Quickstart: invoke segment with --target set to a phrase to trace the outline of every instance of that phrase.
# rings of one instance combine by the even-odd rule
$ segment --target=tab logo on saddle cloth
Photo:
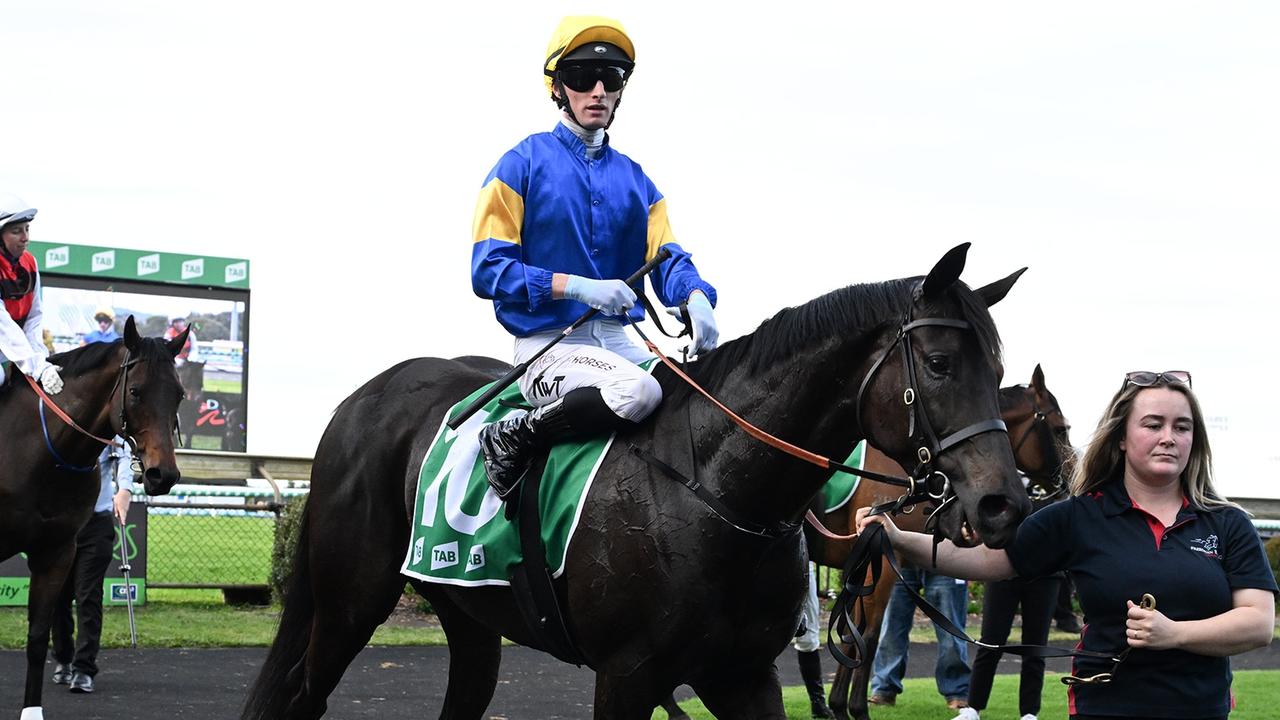
[[[448,429],[447,422],[487,389],[486,385],[452,407],[442,422],[420,468],[411,537],[401,573],[425,581],[459,585],[509,585],[510,569],[522,559],[516,526],[504,516],[502,504],[487,483],[480,456],[478,434],[483,425],[527,412],[502,403],[524,404],[517,386],[509,388],[470,418],[456,432]],[[540,488],[539,503],[547,565],[556,577],[563,572],[565,555],[580,514],[582,501],[612,441],[611,435],[584,442],[559,444],[550,451]]]

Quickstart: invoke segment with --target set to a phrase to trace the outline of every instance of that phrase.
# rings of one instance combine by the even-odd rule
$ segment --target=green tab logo
[[[140,276],[154,274],[160,271],[160,256],[158,253],[139,257],[137,261],[137,274]]]
[[[181,279],[186,280],[202,277],[204,273],[204,258],[198,258],[184,261],[181,266]]]
[[[91,258],[91,272],[100,272],[114,269],[115,265],[115,250],[109,250],[102,252],[94,253]]]
[[[70,261],[70,251],[67,245],[48,249],[45,254],[45,261],[44,265],[45,269],[49,269],[68,265]]]

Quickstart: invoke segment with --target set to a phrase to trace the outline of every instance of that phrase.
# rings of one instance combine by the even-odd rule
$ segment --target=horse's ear
[[[1013,285],[1028,268],[1024,267],[1006,277],[975,290],[976,294],[983,299],[988,308],[997,303],[1005,297]]]
[[[922,285],[922,295],[927,298],[936,297],[945,291],[958,279],[964,267],[970,243],[965,242],[948,251],[929,272]]]
[[[1033,375],[1031,381],[1031,387],[1041,393],[1045,391],[1045,381],[1043,372],[1040,364],[1037,364],[1033,372]]]
[[[140,345],[141,338],[138,332],[133,315],[129,315],[125,323],[124,343],[127,349],[132,353],[137,351]]]
[[[191,329],[189,325],[179,334],[166,342],[166,348],[171,356],[176,358],[178,354],[183,348]]]

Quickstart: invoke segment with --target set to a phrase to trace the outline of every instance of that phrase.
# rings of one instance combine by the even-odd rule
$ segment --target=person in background
[[[59,373],[61,368],[48,362],[48,350],[43,342],[42,323],[41,284],[36,258],[26,249],[30,241],[29,225],[38,212],[13,194],[0,193],[0,297],[5,311],[0,313],[0,359],[12,363],[23,373],[38,380],[46,393],[53,395],[62,391],[63,383]]]
[[[1047,645],[1052,617],[1059,595],[1058,591],[1064,573],[1059,572],[1036,578],[987,581],[984,590],[980,642],[989,645],[1004,645],[1008,641],[1015,615],[1021,610],[1022,622],[1021,643],[1027,645]],[[969,684],[968,707],[960,709],[955,720],[979,720],[981,711],[987,708],[998,664],[1003,652],[980,646],[973,660]],[[1044,680],[1045,658],[1028,655],[1021,658],[1018,703],[1021,720],[1036,720],[1040,712]],[[1033,495],[1031,499],[1034,513],[1065,497],[1050,495],[1040,498]]]
[[[196,361],[196,334],[193,328],[188,334],[187,340],[175,358],[175,366],[180,367],[189,361]],[[170,320],[170,325],[165,329],[164,338],[167,340],[175,338],[188,328],[187,318],[183,316],[173,316]]]
[[[1191,374],[1184,371],[1130,371],[1107,407],[1084,456],[1072,475],[1071,497],[1028,516],[1011,544],[999,550],[980,546],[963,549],[944,539],[936,549],[939,570],[972,579],[1036,578],[1066,569],[1074,578],[1086,621],[1081,647],[1114,658],[1078,657],[1073,662],[1074,683],[1068,686],[1068,707],[1073,720],[1109,717],[1197,719],[1225,719],[1233,706],[1230,656],[1268,645],[1274,634],[1277,585],[1256,530],[1244,511],[1218,494],[1212,483],[1212,457],[1203,414],[1191,388]],[[927,562],[934,550],[931,536],[899,530],[889,517],[869,515],[870,508],[859,508],[856,516],[859,533],[875,522],[883,526],[895,550],[904,561]]]
[[[132,497],[133,477],[130,454],[122,438],[118,436],[114,439],[119,446],[109,446],[99,455],[100,491],[93,514],[77,536],[75,560],[55,608],[52,636],[55,667],[52,680],[56,684],[67,684],[72,693],[85,694],[94,692],[94,677],[100,672],[97,663],[103,623],[104,578],[112,558],[116,526],[125,522]],[[74,622],[72,610],[73,598],[76,606]]]
[[[916,607],[909,595],[923,593],[926,599],[963,631],[967,622],[968,594],[966,581],[921,568],[927,566],[927,561],[919,566],[903,563],[901,580],[895,583],[882,622],[880,638],[872,668],[871,695],[867,701],[873,705],[892,706],[904,688],[903,683],[909,655],[909,636],[913,623]],[[935,664],[935,682],[949,709],[958,710],[967,706],[970,670],[966,643],[935,626],[937,641],[937,658]]]
[[[492,301],[497,320],[514,338],[515,363],[527,362],[592,307],[600,313],[530,365],[518,384],[534,411],[485,426],[479,437],[487,478],[499,497],[508,498],[534,457],[559,441],[602,435],[641,422],[661,403],[662,391],[658,381],[637,365],[653,356],[627,336],[623,324],[644,319],[635,291],[623,280],[665,249],[671,255],[648,275],[659,301],[672,308],[686,304],[691,319],[693,354],[714,349],[718,334],[712,310],[716,300],[715,289],[700,276],[688,252],[676,243],[668,220],[666,200],[638,164],[612,147],[606,129],[611,126],[635,64],[636,48],[618,20],[575,15],[561,20],[542,62],[545,87],[560,113],[554,130],[531,135],[503,155],[484,182],[474,217],[471,275],[474,294]]]
[[[98,326],[98,329],[86,334],[83,338],[81,344],[85,345],[96,342],[113,342],[122,338],[114,328],[114,314],[110,308],[103,307],[98,309],[94,315],[94,319]]]
[[[811,706],[811,714],[813,718],[836,718],[835,714],[827,704],[823,681],[821,661],[820,611],[816,580],[817,566],[812,560],[808,565],[808,589],[802,609],[801,626],[802,633],[795,638],[793,646],[797,652],[797,659],[800,672]]]

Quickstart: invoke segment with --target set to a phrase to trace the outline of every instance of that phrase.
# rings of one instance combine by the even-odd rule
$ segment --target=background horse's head
[[[998,390],[1003,372],[1000,339],[987,308],[1002,299],[1025,268],[989,286],[973,291],[959,280],[969,245],[964,243],[947,253],[926,277],[913,283],[913,294],[899,330],[888,326],[873,351],[859,397],[860,408],[883,407],[889,411],[863,415],[860,423],[870,442],[926,483],[941,504],[931,521],[934,529],[960,546],[982,543],[1000,548],[1009,542],[1030,506],[1016,470],[1008,436],[996,422],[1000,417]]]
[[[1041,365],[1036,365],[1030,385],[1015,386],[1000,389],[1001,414],[1005,417],[1017,464],[1027,476],[1036,494],[1043,496],[1065,493],[1065,479],[1069,477],[1075,461],[1076,455],[1069,438],[1070,424],[1063,413],[1055,396],[1047,389]]]
[[[120,366],[119,387],[112,395],[111,408],[112,428],[129,441],[143,468],[142,476],[147,495],[165,495],[181,477],[174,451],[174,440],[178,406],[185,395],[174,366],[174,359],[186,342],[188,329],[167,342],[160,338],[140,337],[131,315],[125,323],[123,345],[126,352]]]

